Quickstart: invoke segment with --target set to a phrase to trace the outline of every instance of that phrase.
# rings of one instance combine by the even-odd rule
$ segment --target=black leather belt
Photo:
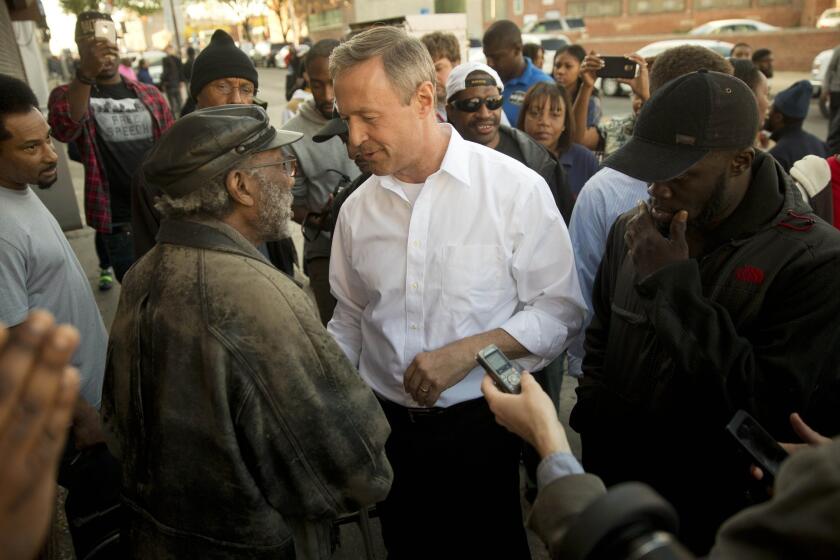
[[[380,403],[390,422],[398,422],[414,424],[433,423],[460,417],[466,415],[479,415],[487,409],[486,401],[482,398],[466,401],[447,407],[416,407],[405,407],[382,398],[378,397]]]

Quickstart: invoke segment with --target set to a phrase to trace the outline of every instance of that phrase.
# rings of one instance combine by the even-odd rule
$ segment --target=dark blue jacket
[[[793,164],[807,155],[814,155],[824,158],[828,156],[827,147],[823,141],[799,127],[790,127],[774,132],[771,138],[777,143],[769,152],[782,166],[785,171],[789,173]]]

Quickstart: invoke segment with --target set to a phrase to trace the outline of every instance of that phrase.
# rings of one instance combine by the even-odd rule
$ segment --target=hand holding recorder
[[[501,384],[496,380],[498,373],[488,373],[492,370],[497,370],[500,364],[491,356],[490,360],[478,361],[486,368],[491,368],[483,380],[481,388],[491,410],[494,414],[498,423],[525,440],[533,446],[543,458],[559,451],[570,452],[570,446],[563,428],[559,420],[553,402],[529,372],[520,372],[519,392],[515,393],[507,392],[507,382]],[[487,347],[480,353],[501,352],[497,347]]]

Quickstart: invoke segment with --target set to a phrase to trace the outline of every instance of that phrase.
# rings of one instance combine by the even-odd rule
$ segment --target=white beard
[[[261,204],[258,213],[258,227],[262,238],[266,241],[275,241],[289,237],[289,225],[293,214],[292,209],[293,196],[290,189],[279,185],[272,184],[259,174],[258,179],[260,185],[262,196]]]

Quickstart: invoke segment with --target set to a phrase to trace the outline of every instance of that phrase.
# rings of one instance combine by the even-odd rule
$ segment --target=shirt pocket
[[[504,247],[497,245],[455,245],[445,247],[444,256],[443,287],[444,304],[451,310],[463,313],[479,313],[494,310],[506,297],[506,292],[514,289],[509,270],[508,259]]]

